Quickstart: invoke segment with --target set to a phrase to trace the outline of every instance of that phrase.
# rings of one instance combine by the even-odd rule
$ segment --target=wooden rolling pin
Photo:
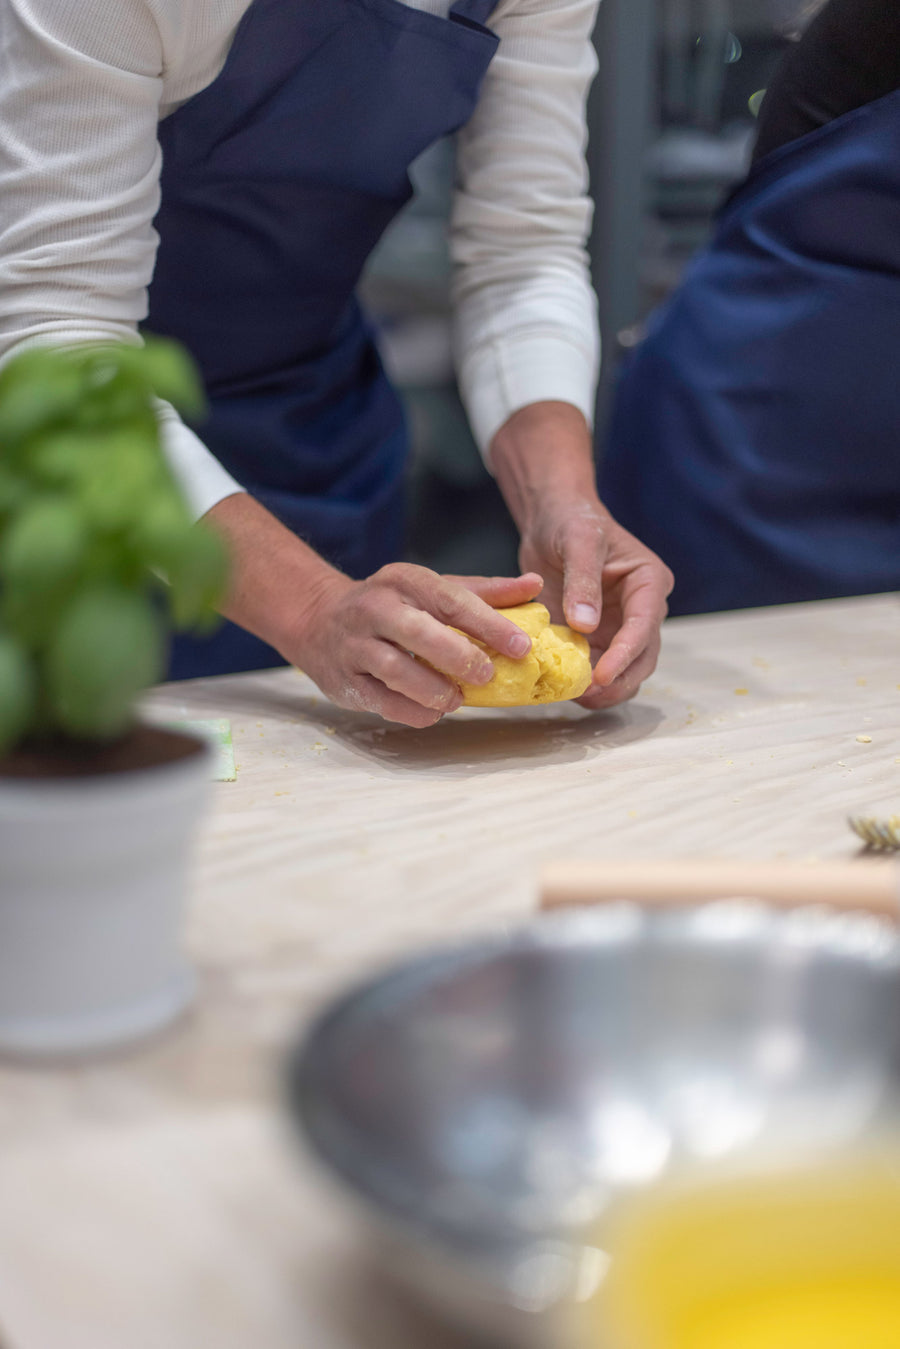
[[[540,905],[546,909],[566,906],[589,905],[623,899],[661,906],[708,902],[720,898],[756,898],[780,907],[820,905],[851,911],[864,911],[900,922],[900,873],[895,862],[878,860],[807,863],[798,862],[664,861],[635,862],[575,860],[547,865],[540,876]]]

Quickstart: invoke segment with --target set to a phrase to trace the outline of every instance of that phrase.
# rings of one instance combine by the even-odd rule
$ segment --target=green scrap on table
[[[173,729],[178,729],[193,733],[207,740],[211,747],[213,756],[210,776],[213,781],[236,781],[236,772],[230,720],[224,719],[199,719],[197,720],[181,720],[170,723]]]

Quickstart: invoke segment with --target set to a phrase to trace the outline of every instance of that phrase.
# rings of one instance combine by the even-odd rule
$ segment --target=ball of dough
[[[592,673],[588,639],[565,625],[551,625],[549,611],[539,601],[497,611],[524,630],[532,639],[532,650],[520,660],[488,651],[494,666],[495,674],[486,685],[460,684],[465,706],[500,707],[539,704],[576,698],[582,695],[590,685]]]

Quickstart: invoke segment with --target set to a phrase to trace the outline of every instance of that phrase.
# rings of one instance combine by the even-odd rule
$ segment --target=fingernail
[[[524,632],[520,632],[509,638],[507,648],[511,656],[518,658],[523,656],[531,650],[532,643],[530,638]]]
[[[583,603],[579,603],[573,606],[572,617],[575,622],[585,626],[596,627],[599,621],[599,612],[595,606]]]
[[[475,667],[470,676],[470,681],[479,684],[484,684],[490,681],[494,674],[494,668],[492,663],[487,661]]]

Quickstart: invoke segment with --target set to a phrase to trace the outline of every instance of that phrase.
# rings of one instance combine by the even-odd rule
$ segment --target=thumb
[[[565,523],[561,532],[560,551],[563,568],[563,608],[566,621],[572,628],[585,633],[593,632],[599,624],[602,610],[602,574],[608,551],[609,542],[601,521],[594,513],[572,517]]]

